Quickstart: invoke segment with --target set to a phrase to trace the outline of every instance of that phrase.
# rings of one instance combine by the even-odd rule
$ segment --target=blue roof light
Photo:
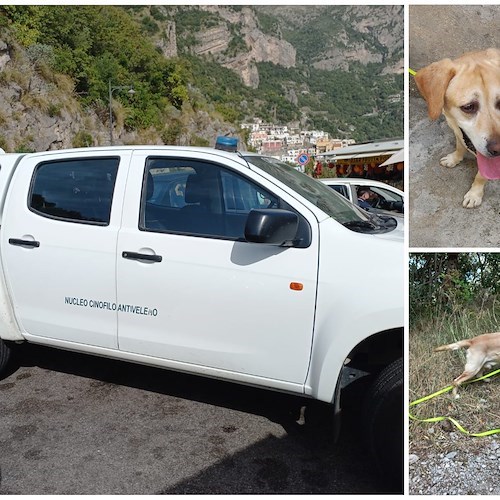
[[[237,150],[238,144],[238,140],[239,139],[230,137],[222,136],[218,136],[216,141],[215,148],[218,149],[231,152],[236,152]]]

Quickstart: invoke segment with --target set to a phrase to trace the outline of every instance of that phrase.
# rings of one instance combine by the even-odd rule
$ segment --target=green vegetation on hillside
[[[403,84],[403,75],[380,75],[380,68],[375,65],[360,66],[350,71],[331,71],[308,69],[307,73],[299,68],[279,69],[269,63],[260,63],[259,70],[261,83],[258,90],[274,95],[278,117],[288,117],[293,113],[298,119],[300,108],[309,108],[309,125],[314,129],[321,129],[329,132],[334,136],[348,136],[360,141],[380,138],[401,137],[403,128],[402,99],[391,103],[387,97],[394,95],[400,95]],[[283,96],[283,86],[291,85],[294,89],[298,100],[297,106],[292,106]]]
[[[269,122],[287,123],[301,120],[303,107],[309,109],[307,124],[310,128],[324,130],[336,137],[348,137],[360,141],[388,138],[402,137],[403,133],[402,93],[403,75],[380,75],[380,68],[375,65],[366,67],[358,66],[354,72],[316,70],[312,69],[306,72],[301,68],[283,68],[270,63],[258,63],[258,67],[260,83],[257,89],[245,87],[234,72],[219,65],[194,56],[186,56],[191,71],[199,89],[206,98],[225,119],[231,122],[240,122],[251,117],[257,117]],[[297,99],[297,104],[293,104],[287,94],[294,93]],[[388,99],[391,95],[397,96],[393,103]],[[307,87],[307,91],[300,90]]]
[[[299,61],[296,68],[285,68],[268,62],[258,63],[259,85],[256,89],[245,86],[235,72],[218,64],[216,56],[195,57],[196,33],[218,26],[226,26],[230,37],[223,57],[232,58],[248,50],[239,22],[230,23],[214,11],[206,11],[197,6],[136,6],[88,5],[5,5],[0,7],[0,28],[7,28],[15,40],[24,47],[38,72],[67,74],[74,83],[74,93],[83,105],[93,107],[103,121],[107,121],[109,81],[113,87],[133,86],[135,95],[116,89],[112,100],[120,101],[125,108],[124,123],[130,129],[156,128],[162,137],[171,137],[176,128],[172,122],[172,107],[182,111],[201,109],[216,113],[226,121],[235,124],[255,118],[286,124],[300,121],[304,127],[324,130],[336,137],[347,137],[362,141],[403,136],[403,75],[382,75],[383,64],[351,64],[348,71],[329,71],[316,69],[309,63],[334,42],[325,38],[329,33],[346,25],[340,15],[347,7],[339,7],[339,18],[314,13],[315,31],[310,31],[311,19],[302,27],[297,23],[286,25],[273,15],[255,10],[260,28],[266,33],[285,38],[296,46]],[[175,21],[179,58],[166,59],[155,45],[165,31],[166,23]],[[372,46],[377,45],[376,37],[369,33],[360,34],[347,27],[351,39],[369,39]],[[225,8],[237,13],[243,7],[233,6]]]
[[[131,128],[162,127],[164,109],[170,105],[180,108],[187,97],[184,68],[177,61],[167,60],[161,56],[148,39],[143,35],[139,25],[120,7],[110,6],[65,6],[0,6],[0,24],[11,28],[17,41],[29,50],[38,50],[45,55],[45,61],[55,72],[68,74],[75,82],[75,91],[85,104],[91,104],[104,113],[108,102],[108,89],[110,79],[113,86],[133,86],[135,91],[133,97],[114,92],[113,98],[125,102],[129,110],[125,123]]]

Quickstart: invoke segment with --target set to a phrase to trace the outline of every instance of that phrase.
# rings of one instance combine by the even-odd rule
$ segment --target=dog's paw
[[[456,166],[463,158],[463,155],[459,155],[456,151],[452,153],[451,153],[440,159],[440,165],[441,165],[448,168],[452,168]]]
[[[466,194],[465,194],[463,202],[463,207],[466,208],[475,208],[480,206],[482,202],[483,193],[482,192],[478,193],[477,190],[470,189]]]

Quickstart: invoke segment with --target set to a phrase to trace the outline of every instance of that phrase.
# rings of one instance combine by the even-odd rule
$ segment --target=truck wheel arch
[[[305,394],[319,400],[337,405],[341,390],[348,385],[349,379],[353,380],[363,375],[375,375],[396,359],[402,357],[403,349],[403,327],[396,327],[374,333],[360,339],[358,336],[358,342],[340,350],[335,339],[328,336],[321,336],[314,351],[311,367],[305,387]]]
[[[351,366],[368,372],[373,374],[379,372],[398,358],[402,357],[403,349],[403,328],[396,328],[374,334],[363,340],[353,348],[347,357],[351,361],[344,366]]]

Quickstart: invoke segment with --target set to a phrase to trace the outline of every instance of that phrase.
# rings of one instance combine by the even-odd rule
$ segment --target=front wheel
[[[376,379],[367,395],[365,407],[365,417],[367,424],[368,440],[379,469],[389,486],[399,492],[403,492],[403,361],[400,357],[382,370]]]
[[[0,379],[6,373],[9,362],[11,357],[12,351],[11,347],[4,341],[0,339]]]

